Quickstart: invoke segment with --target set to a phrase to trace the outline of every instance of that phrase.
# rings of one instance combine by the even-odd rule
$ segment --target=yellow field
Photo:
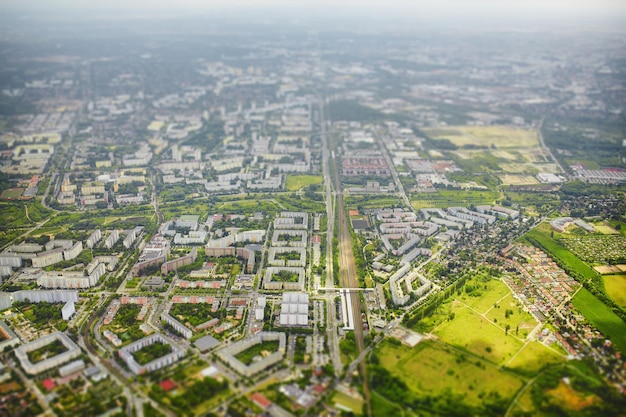
[[[619,232],[610,226],[606,225],[594,225],[596,231],[597,231],[603,234],[619,234]]]
[[[537,184],[538,180],[533,176],[529,175],[517,174],[505,174],[499,176],[500,180],[502,181],[503,185],[526,185]]]
[[[626,275],[606,275],[602,277],[607,294],[619,305],[626,308]]]
[[[535,147],[539,145],[537,134],[535,131],[528,129],[523,129],[505,126],[458,126],[454,127],[424,129],[425,133],[436,139],[447,139],[459,147],[466,145],[487,146],[495,145],[498,148],[526,148]]]

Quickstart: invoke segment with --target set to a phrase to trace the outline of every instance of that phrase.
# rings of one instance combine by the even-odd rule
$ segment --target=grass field
[[[605,289],[608,295],[618,304],[623,307],[626,307],[626,275],[606,275],[602,277],[604,282]]]
[[[486,282],[482,282],[475,280],[467,283],[481,286],[479,296],[471,296],[464,293],[459,297],[457,297],[459,300],[476,310],[482,314],[486,313],[497,301],[510,294],[510,291],[507,286],[503,282],[496,280],[491,280],[491,279]]]
[[[287,175],[286,186],[287,191],[297,191],[307,186],[312,185],[317,185],[323,183],[323,177],[316,175]]]
[[[490,322],[486,319],[469,309],[465,308],[457,311],[453,320],[446,322],[436,329],[434,333],[439,336],[441,340],[452,345],[457,346],[493,362],[501,365],[513,357],[513,356],[523,345],[522,341],[512,335],[511,331],[506,336],[504,328]]]
[[[411,391],[417,394],[436,396],[447,389],[465,396],[464,402],[472,406],[478,406],[483,402],[482,398],[489,393],[497,391],[501,397],[510,398],[522,385],[522,378],[502,370],[495,366],[485,361],[471,357],[448,346],[434,341],[424,341],[412,349],[402,345],[394,345],[384,340],[379,349],[380,364],[405,382]]]
[[[611,340],[616,348],[622,353],[626,353],[626,324],[605,305],[586,289],[582,288],[573,299],[574,306],[593,324],[598,328],[603,335]]]
[[[505,126],[452,126],[444,128],[423,129],[426,134],[436,139],[447,139],[459,147],[466,145],[487,146],[495,145],[498,148],[515,148],[534,147],[539,145],[537,134],[534,130],[522,129]]]
[[[564,357],[558,353],[538,342],[534,341],[527,344],[518,354],[514,359],[507,364],[507,367],[524,372],[533,373],[537,373],[545,366],[558,363],[564,361]]]

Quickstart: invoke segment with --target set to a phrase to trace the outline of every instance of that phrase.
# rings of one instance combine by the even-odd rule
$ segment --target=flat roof
[[[213,337],[209,335],[207,335],[195,341],[194,344],[196,347],[202,351],[205,351],[210,349],[219,345],[220,343],[218,340]]]

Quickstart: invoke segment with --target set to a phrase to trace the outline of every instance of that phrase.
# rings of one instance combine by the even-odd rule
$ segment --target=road
[[[401,197],[408,209],[412,211],[413,209],[409,199],[406,194],[403,186],[400,180],[396,170],[395,165],[392,160],[385,145],[381,139],[378,135],[376,135],[377,141],[378,139],[380,149],[383,156],[384,157],[390,171],[395,184],[398,191],[398,195]]]

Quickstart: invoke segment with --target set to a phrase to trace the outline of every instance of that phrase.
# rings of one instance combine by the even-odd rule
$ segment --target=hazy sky
[[[458,10],[496,10],[504,12],[508,11],[514,13],[519,10],[530,11],[568,12],[573,11],[626,11],[626,1],[622,0],[254,0],[0,0],[0,7],[20,9],[25,8],[36,9],[40,8],[101,9],[105,8],[136,9],[148,10],[153,9],[167,9],[178,10],[228,8],[242,7],[251,8],[349,8],[361,9],[366,8],[388,9],[453,11]]]

